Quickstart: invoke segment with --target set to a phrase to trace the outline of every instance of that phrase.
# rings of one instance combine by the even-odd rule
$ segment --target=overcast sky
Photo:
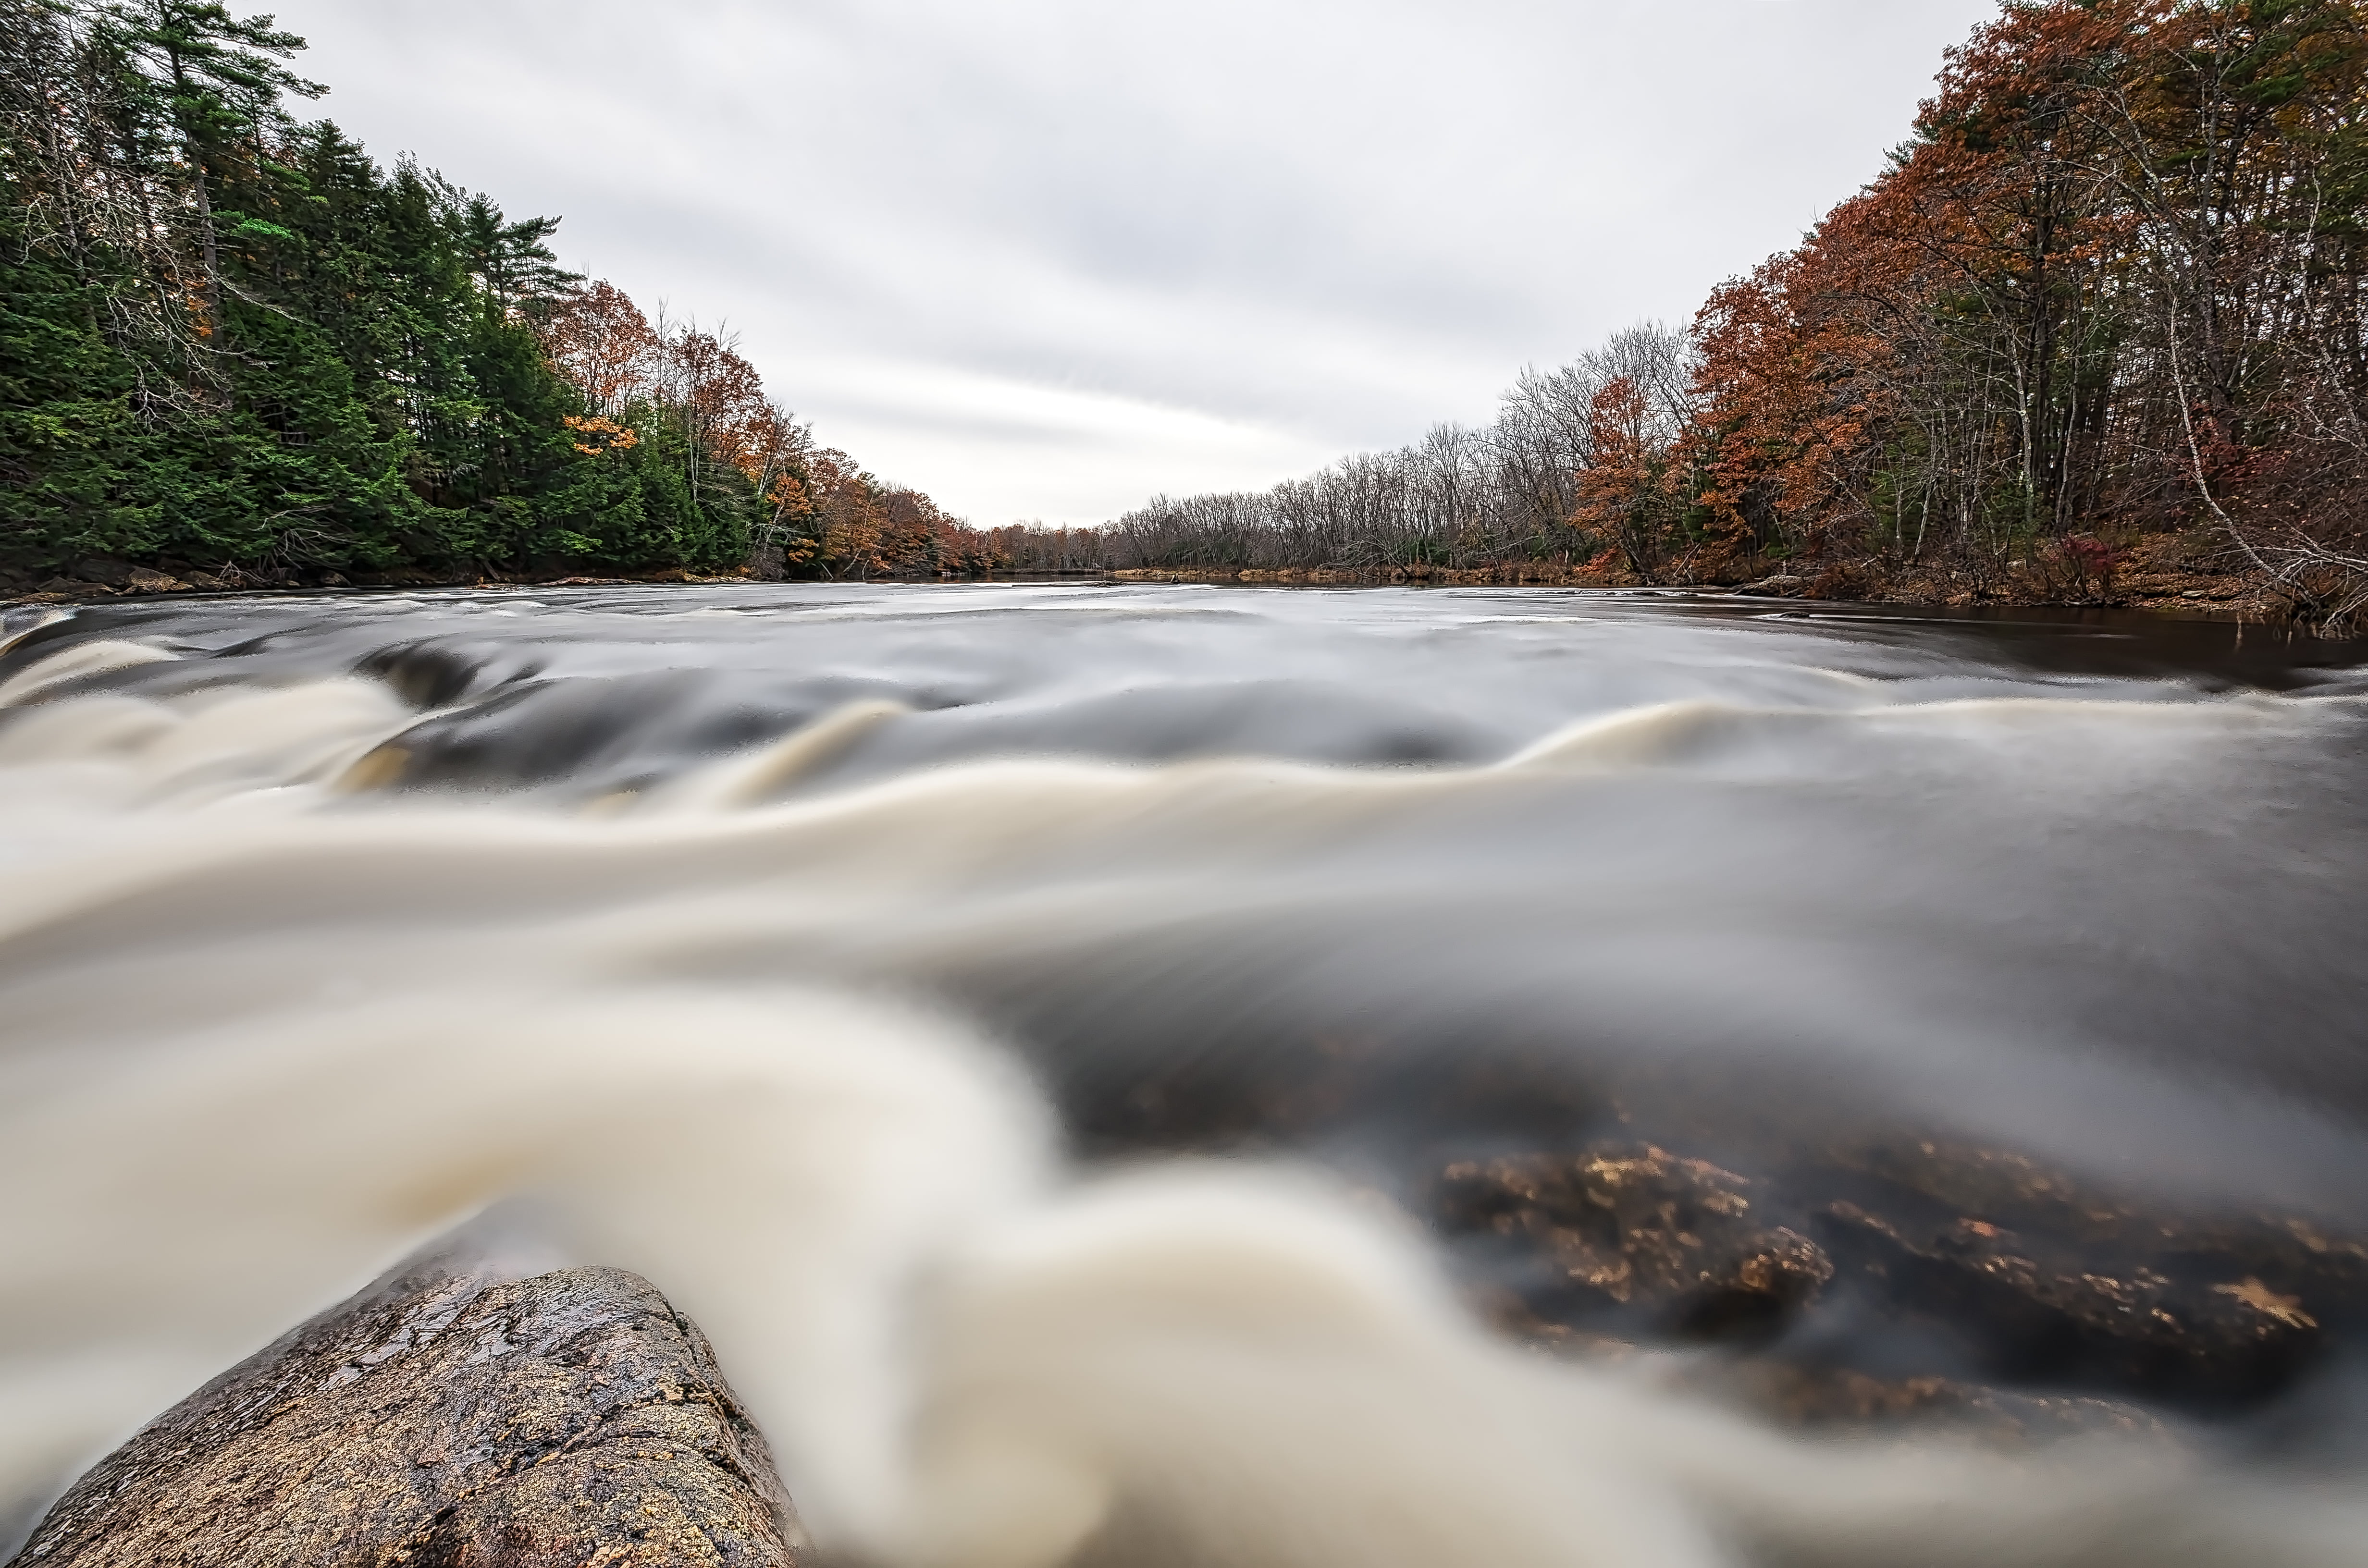
[[[299,68],[334,87],[320,108],[386,160],[405,150],[518,215],[562,214],[561,257],[655,305],[733,328],[775,392],[881,475],[922,488],[973,522],[1100,521],[1156,493],[1261,486],[1351,450],[1400,445],[1440,418],[1481,422],[1524,363],[1554,364],[1636,319],[1688,320],[1708,289],[1783,246],[1882,167],[1951,44],[1997,8],[1993,0],[279,0],[279,21],[313,43]]]

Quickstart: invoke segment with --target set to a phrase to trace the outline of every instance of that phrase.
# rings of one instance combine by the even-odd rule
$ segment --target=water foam
[[[150,695],[103,679],[153,662],[133,644],[85,643],[13,678],[0,757],[12,873],[0,899],[0,1495],[34,1496],[165,1403],[433,1236],[499,1202],[521,1203],[567,1256],[642,1269],[702,1324],[779,1449],[809,1524],[830,1552],[905,1568],[1056,1568],[1060,1564],[1525,1564],[2342,1562],[2358,1559],[2360,1505],[2153,1442],[2094,1443],[2021,1460],[1932,1441],[1904,1450],[1788,1438],[1668,1392],[1652,1374],[1562,1365],[1503,1346],[1471,1322],[1423,1242],[1386,1201],[1304,1168],[1194,1161],[1098,1174],[1066,1165],[1045,1097],[1005,1046],[926,994],[949,955],[1175,914],[1235,869],[1422,823],[1443,803],[1485,819],[1578,767],[1614,774],[1734,765],[1791,733],[1912,724],[1994,750],[2031,733],[2059,751],[2120,722],[2100,704],[1957,705],[1909,714],[1767,714],[1696,704],[1592,720],[1497,768],[1340,769],[1254,757],[1162,765],[988,758],[780,801],[816,762],[894,711],[860,706],[791,740],[727,757],[620,815],[562,817],[499,799],[358,791],[353,769],[416,716],[360,677]],[[2312,722],[2302,709],[2242,701],[2127,715],[2142,730],[2240,736]]]

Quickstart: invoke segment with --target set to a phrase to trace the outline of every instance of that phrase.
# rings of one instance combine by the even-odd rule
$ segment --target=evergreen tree
[[[291,68],[303,40],[207,0],[0,0],[0,574],[23,584],[102,556],[267,581],[337,573],[737,570],[761,541],[770,560],[865,571],[871,557],[821,560],[821,510],[857,504],[849,491],[727,343],[689,329],[654,330],[620,294],[561,269],[549,245],[556,218],[510,219],[495,202],[406,161],[383,169],[332,122],[297,123],[287,106],[324,91]],[[621,362],[571,351],[566,334],[606,312],[629,331]]]

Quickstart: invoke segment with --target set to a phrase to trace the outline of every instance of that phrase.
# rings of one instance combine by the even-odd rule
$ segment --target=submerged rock
[[[121,1568],[159,1563],[246,1568],[558,1568],[597,1563],[606,1568],[789,1568],[801,1535],[760,1434],[726,1383],[702,1335],[643,1278],[618,1270],[573,1268],[515,1280],[469,1256],[448,1254],[413,1264],[290,1334],[191,1395],[94,1468],[56,1505],[14,1562],[15,1568]]]
[[[1770,1355],[1704,1375],[1769,1413],[1810,1424],[1937,1417],[2027,1434],[2141,1424],[2127,1398],[2206,1414],[2247,1409],[2287,1392],[2337,1347],[2368,1336],[2368,1244],[2287,1215],[2187,1213],[2135,1200],[2013,1153],[1930,1140],[1761,1148],[1749,1176],[1651,1143],[1628,1140],[1446,1165],[1433,1183],[1432,1217],[1475,1272],[1475,1301],[1498,1326],[1538,1346],[1600,1356],[1657,1339],[1719,1342]]]
[[[2319,1324],[2294,1296],[2281,1295],[2253,1275],[2215,1282],[2168,1274],[2167,1260],[2123,1256],[2053,1257],[2045,1238],[2027,1237],[1988,1221],[1963,1218],[1936,1229],[1909,1229],[1846,1201],[1832,1205],[1824,1233],[1840,1252],[1885,1282],[1897,1307],[1952,1321],[1978,1347],[1988,1370],[2017,1380],[2125,1388],[2168,1397],[2241,1400],[2281,1389],[2320,1348]]]
[[[2368,1248],[2356,1239],[2326,1235],[2297,1216],[2184,1213],[2132,1200],[2012,1153],[1927,1141],[1829,1153],[1822,1165],[1815,1232],[1841,1265],[1900,1317],[1948,1324],[1987,1375],[2011,1381],[2132,1392],[2203,1407],[2242,1405],[2284,1392],[2344,1335],[2357,1335],[2368,1299]]]
[[[2144,1408],[2124,1402],[2063,1394],[2034,1395],[1935,1376],[1879,1378],[1846,1368],[1794,1364],[1766,1358],[1697,1362],[1673,1381],[1689,1391],[1728,1401],[1784,1425],[1805,1428],[1852,1428],[1873,1425],[1937,1426],[2001,1448],[2027,1447],[2066,1437],[2104,1435],[2169,1439],[2174,1429]]]
[[[1754,1181],[1704,1161],[1680,1158],[1653,1145],[1598,1144],[1573,1154],[1534,1154],[1449,1165],[1438,1184],[1437,1210],[1451,1231],[1492,1233],[1526,1250],[1532,1267],[1527,1295],[1542,1321],[1555,1321],[1558,1307],[1615,1304],[1659,1327],[1698,1338],[1760,1337],[1773,1332],[1818,1294],[1834,1271],[1818,1244],[1792,1229],[1768,1224],[1754,1212]]]

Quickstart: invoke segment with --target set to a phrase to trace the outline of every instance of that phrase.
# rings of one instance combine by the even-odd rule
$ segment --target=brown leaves
[[[612,414],[648,391],[660,347],[658,335],[643,314],[629,297],[606,280],[596,280],[565,299],[539,324],[539,335],[555,369],[581,392],[597,414]]]
[[[780,565],[825,562],[835,574],[977,572],[1000,564],[1001,553],[990,538],[951,516],[920,493],[882,484],[843,451],[815,447],[809,428],[766,392],[759,371],[738,351],[735,338],[660,315],[655,325],[621,290],[596,280],[562,301],[537,324],[550,362],[582,395],[593,412],[563,420],[576,450],[591,457],[629,449],[641,443],[640,432],[617,418],[631,407],[652,409],[681,426],[695,450],[746,478],[762,509],[750,542],[757,551],[779,551]]]
[[[1634,573],[1647,582],[1655,580],[1661,543],[1683,499],[1674,482],[1672,444],[1655,426],[1652,410],[1643,389],[1631,375],[1613,376],[1593,397],[1589,412],[1589,458],[1578,475],[1575,524],[1615,541]]]

